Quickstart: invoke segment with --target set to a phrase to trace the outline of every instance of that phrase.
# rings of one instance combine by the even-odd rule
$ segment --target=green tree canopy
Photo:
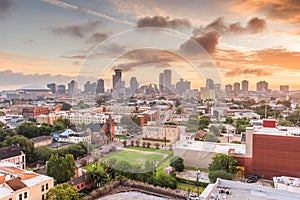
[[[235,174],[237,170],[236,168],[238,165],[238,161],[234,158],[232,156],[220,153],[218,153],[212,158],[212,162],[209,165],[209,171],[212,171],[223,170],[226,172],[230,173]]]
[[[228,180],[232,180],[232,174],[227,172],[223,170],[219,170],[215,171],[210,171],[208,176],[211,183],[215,183],[218,177],[219,178]]]
[[[176,170],[177,171],[182,172],[184,168],[184,163],[183,165],[184,160],[181,158],[177,156],[175,157],[173,157],[170,161],[170,166],[174,167]]]
[[[63,111],[70,111],[70,110],[72,107],[73,106],[67,103],[63,103],[61,109]]]
[[[208,128],[208,126],[210,122],[210,121],[209,117],[205,116],[202,116],[199,121],[199,129],[204,130],[202,129]]]
[[[47,194],[47,200],[81,200],[82,198],[80,194],[78,193],[77,189],[73,187],[70,184],[66,183],[62,183],[64,184],[60,184],[56,185],[56,187],[49,190],[49,191]]]
[[[72,177],[75,175],[75,169],[76,169],[73,155],[71,154],[67,154],[63,157],[60,157],[56,154],[52,154],[47,164],[47,169],[46,171],[47,175],[48,175],[54,178],[57,182],[58,183],[62,183],[67,181]]]

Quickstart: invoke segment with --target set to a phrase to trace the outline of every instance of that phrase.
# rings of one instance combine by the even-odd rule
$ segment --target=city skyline
[[[300,84],[297,78],[300,74],[299,68],[300,52],[299,46],[300,40],[299,34],[300,24],[298,12],[300,5],[292,1],[255,1],[251,0],[243,1],[191,1],[188,5],[181,1],[173,2],[171,7],[167,0],[164,4],[154,0],[149,2],[108,0],[102,1],[93,0],[88,2],[76,1],[45,0],[37,1],[30,0],[26,1],[3,0],[0,4],[0,24],[3,28],[1,33],[0,62],[0,80],[1,90],[6,88],[11,89],[33,84],[45,85],[50,82],[66,83],[78,76],[81,80],[82,84],[88,80],[109,79],[114,67],[119,66],[125,71],[135,72],[139,70],[145,73],[139,79],[144,80],[147,73],[152,69],[156,70],[158,66],[162,69],[171,68],[175,71],[182,67],[186,67],[188,63],[180,58],[182,51],[192,53],[189,47],[190,37],[202,46],[214,63],[216,68],[220,75],[223,86],[233,82],[240,82],[246,78],[249,82],[249,89],[255,89],[256,83],[262,80],[269,82],[269,88],[275,89],[282,85],[289,85],[291,90],[300,89]],[[170,53],[156,50],[143,52],[139,51],[131,51],[136,47],[126,45],[127,37],[115,42],[113,38],[132,29],[146,27],[164,28],[175,31],[169,34],[185,35],[183,40],[168,45]],[[103,41],[104,45],[99,53],[97,63],[98,68],[93,68],[89,71],[81,71],[91,50]],[[206,80],[193,79],[187,71],[181,78],[192,81],[192,88],[200,88]],[[105,68],[107,59],[114,59],[116,54],[121,56],[109,70],[108,75],[101,75]],[[155,38],[156,32],[151,32],[149,37]],[[157,38],[157,43],[161,42],[163,38]],[[205,74],[205,68],[200,74]]]

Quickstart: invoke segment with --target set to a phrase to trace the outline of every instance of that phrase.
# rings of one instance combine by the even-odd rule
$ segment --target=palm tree
[[[108,182],[108,178],[106,174],[103,172],[98,170],[94,170],[92,171],[88,171],[87,174],[87,180],[92,180],[93,182],[93,187],[96,188],[100,187],[102,185],[106,184]]]
[[[136,142],[136,146],[139,147],[140,143],[140,141],[138,139]]]
[[[122,142],[124,147],[128,146],[127,145],[127,143],[126,139]]]
[[[149,148],[150,148],[151,143],[149,142],[146,143],[148,149]]]

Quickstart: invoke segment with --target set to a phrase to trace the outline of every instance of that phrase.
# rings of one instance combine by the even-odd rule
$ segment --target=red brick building
[[[30,106],[22,107],[22,115],[26,118],[32,118],[36,119],[38,115],[45,114],[46,116],[49,112],[49,108],[44,107],[43,105],[39,106],[35,106],[29,105]]]
[[[246,139],[246,156],[235,156],[241,165],[245,167],[245,174],[248,175],[254,174],[258,175],[262,175],[266,178],[270,179],[275,176],[287,176],[300,177],[300,149],[298,148],[300,143],[300,128],[296,127],[275,127],[275,120],[266,120],[263,124],[264,126],[259,128],[255,127],[251,130],[247,128]]]

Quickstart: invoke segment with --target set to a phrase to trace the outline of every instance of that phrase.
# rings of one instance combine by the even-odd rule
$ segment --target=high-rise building
[[[249,88],[249,81],[245,80],[243,80],[242,83],[242,91],[244,92],[248,92]]]
[[[189,91],[191,87],[190,85],[192,84],[188,81],[183,81],[183,79],[180,79],[180,81],[176,83],[176,92],[179,94],[185,93],[188,89]]]
[[[96,92],[97,94],[102,93],[106,92],[105,91],[104,84],[104,80],[103,79],[99,79],[97,82]]]
[[[280,92],[284,93],[288,93],[289,91],[289,85],[280,85]]]
[[[225,87],[225,92],[232,92],[233,87],[232,86],[231,84],[227,84]]]
[[[135,92],[136,92],[136,91],[139,87],[139,83],[137,82],[137,78],[135,77],[131,77],[130,82],[130,92],[131,94]]]
[[[113,75],[113,89],[118,88],[119,88],[122,80],[122,70],[120,69],[115,69],[114,72],[115,70],[115,75]]]
[[[233,88],[234,92],[237,92],[235,93],[240,92],[240,83],[236,82],[233,84]]]
[[[268,92],[269,90],[268,86],[268,82],[264,81],[259,81],[261,82],[257,82],[256,87],[256,91],[259,92]]]
[[[79,90],[78,86],[78,82],[77,82],[74,80],[73,80],[69,83],[68,84],[68,93],[71,94],[78,94]]]
[[[55,83],[50,83],[52,84],[47,84],[47,88],[49,88],[53,94],[56,94],[58,89],[57,84]]]
[[[215,85],[214,83],[214,88],[218,94],[221,90],[221,84],[217,83]]]
[[[159,89],[160,91],[164,91],[164,87],[165,83],[164,78],[164,73],[160,73],[159,76]]]
[[[214,81],[211,79],[206,79],[206,88],[210,90],[210,89],[214,89]]]
[[[165,70],[164,71],[164,84],[165,82],[164,86],[166,90],[171,90],[172,86],[171,85],[172,71],[168,69],[167,69]]]
[[[84,93],[88,94],[92,94],[95,93],[96,85],[96,83],[95,82],[91,83],[90,81],[87,81],[84,86]]]
[[[58,88],[57,93],[60,94],[65,94],[66,92],[66,86],[64,85],[58,85]]]

